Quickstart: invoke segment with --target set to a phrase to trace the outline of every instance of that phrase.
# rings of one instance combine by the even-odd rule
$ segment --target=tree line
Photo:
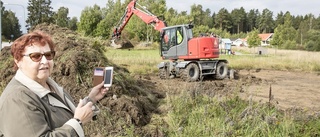
[[[209,8],[204,9],[202,5],[194,4],[190,7],[190,12],[184,11],[177,11],[175,7],[166,7],[166,0],[139,0],[138,4],[147,6],[146,9],[166,22],[169,26],[181,24],[186,24],[191,22],[195,25],[193,32],[195,36],[205,33],[213,33],[224,38],[244,38],[252,36],[251,33],[257,34],[262,33],[274,33],[271,45],[284,49],[297,49],[313,51],[320,51],[320,39],[318,39],[320,35],[320,18],[312,14],[302,15],[291,15],[290,11],[275,13],[266,8],[261,11],[254,9],[247,11],[242,7],[236,8],[230,11],[222,7],[217,13],[213,12]],[[53,11],[51,5],[51,0],[28,0],[28,17],[26,21],[29,28],[33,27],[41,23],[50,23],[59,25],[81,33],[86,36],[97,37],[104,39],[109,39],[115,26],[118,24],[125,11],[127,4],[132,0],[126,0],[122,3],[121,0],[108,0],[105,5],[97,5],[85,7],[82,11],[79,20],[75,17],[68,17],[69,11],[68,7],[60,7],[57,11]],[[122,33],[123,37],[140,41],[144,41],[148,40],[155,41],[159,41],[159,33],[134,15],[131,19]],[[15,37],[21,35],[20,26],[17,18],[12,11],[8,11],[3,7],[2,25],[3,27],[2,35],[6,38],[10,38],[11,33],[15,33]]]

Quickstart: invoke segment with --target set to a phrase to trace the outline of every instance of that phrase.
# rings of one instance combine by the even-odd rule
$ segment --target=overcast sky
[[[252,9],[259,9],[260,13],[261,11],[266,8],[273,12],[274,17],[281,11],[285,12],[288,11],[293,15],[305,15],[311,13],[317,17],[319,16],[320,12],[319,6],[320,4],[320,0],[167,0],[167,6],[168,8],[172,7],[180,12],[181,11],[190,11],[191,5],[195,4],[199,4],[203,6],[203,10],[209,8],[213,14],[213,12],[218,13],[219,9],[226,8],[230,13],[233,9],[242,7],[248,12]],[[69,17],[80,17],[82,10],[87,6],[92,6],[95,4],[100,5],[100,7],[105,7],[108,0],[52,0],[52,6],[54,11],[58,11],[58,8],[63,6],[69,8]],[[19,19],[21,23],[21,26],[25,26],[23,20],[27,18],[27,10],[25,9],[28,5],[28,0],[2,0],[4,6],[7,10],[9,9],[16,13],[16,15]],[[123,10],[118,12],[124,12]],[[24,29],[24,27],[21,28]]]

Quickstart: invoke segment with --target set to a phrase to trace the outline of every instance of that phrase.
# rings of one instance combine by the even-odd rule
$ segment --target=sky
[[[198,5],[202,5],[203,10],[210,9],[212,13],[218,13],[220,9],[225,8],[230,12],[234,9],[242,7],[248,12],[252,9],[257,9],[261,12],[266,8],[273,12],[273,15],[276,16],[280,11],[284,12],[289,11],[293,15],[297,16],[298,15],[305,15],[311,13],[317,17],[320,15],[319,4],[320,6],[320,0],[166,0],[168,9],[172,7],[180,12],[181,11],[185,11],[190,12],[190,7],[194,4]],[[83,9],[88,6],[92,6],[95,4],[100,5],[100,7],[106,7],[107,0],[51,0],[51,6],[53,7],[53,11],[57,11],[61,6],[69,8],[69,17],[78,17],[78,21],[80,16]],[[1,0],[4,4],[5,9],[9,9],[15,13],[19,20],[22,27],[23,32],[26,32],[25,28],[25,24],[24,20],[26,20],[27,16],[27,12],[28,0]],[[124,12],[123,10],[118,12]],[[136,1],[139,3],[139,0]]]

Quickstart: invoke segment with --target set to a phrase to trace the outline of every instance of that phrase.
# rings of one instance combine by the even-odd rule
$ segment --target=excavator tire
[[[159,69],[159,75],[160,79],[169,79],[169,72],[168,72],[166,67],[162,67],[164,68]]]
[[[188,64],[186,68],[184,70],[182,75],[182,79],[185,81],[190,82],[194,82],[198,80],[199,80],[200,74],[199,66],[195,63],[192,63]]]
[[[225,62],[220,62],[217,64],[216,71],[216,75],[215,73],[214,78],[218,80],[222,80],[222,79],[226,78],[228,72],[228,68]]]

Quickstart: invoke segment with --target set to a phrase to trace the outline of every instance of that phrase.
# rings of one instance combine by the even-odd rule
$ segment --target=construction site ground
[[[180,94],[180,92],[186,92],[194,90],[200,91],[199,94],[218,95],[237,94],[245,100],[253,100],[259,102],[271,102],[280,109],[298,108],[311,112],[320,112],[320,77],[319,73],[270,70],[258,69],[260,70],[236,70],[236,75],[235,79],[214,80],[215,79],[206,78],[198,82],[185,82],[180,79],[160,79],[157,74],[139,75],[132,76],[127,69],[109,61],[102,56],[99,46],[96,42],[81,38],[75,33],[56,26],[51,26],[43,25],[38,28],[52,35],[57,45],[57,55],[55,58],[55,68],[53,72],[52,77],[72,95],[77,100],[86,96],[91,88],[93,68],[102,64],[105,66],[110,65],[115,66],[115,74],[114,84],[104,99],[98,103],[102,113],[98,120],[86,125],[85,131],[87,136],[116,136],[123,135],[124,128],[130,128],[130,125],[135,125],[137,134],[153,136],[160,136],[157,128],[153,129],[143,129],[148,125],[152,123],[153,114],[164,115],[169,111],[159,103],[169,95]],[[12,70],[13,60],[10,56],[10,51],[9,47],[5,47],[1,52],[0,61],[3,65],[1,70],[0,85],[5,86],[16,73]],[[182,88],[188,90],[180,90]]]
[[[203,86],[213,87],[208,89],[208,91],[203,92],[231,92],[236,91],[238,95],[247,100],[251,99],[255,101],[265,102],[269,102],[270,99],[280,109],[285,109],[296,108],[303,109],[307,111],[312,112],[320,111],[320,85],[319,83],[320,79],[320,75],[317,73],[295,72],[286,71],[270,70],[237,70],[238,78],[233,80],[225,79],[227,80],[218,81],[207,79],[196,83],[203,83]],[[180,86],[175,85],[188,86],[192,87],[195,83],[187,83],[177,79],[163,80],[154,75],[150,81],[157,83],[157,88],[167,87],[171,87],[170,91],[179,91]]]

